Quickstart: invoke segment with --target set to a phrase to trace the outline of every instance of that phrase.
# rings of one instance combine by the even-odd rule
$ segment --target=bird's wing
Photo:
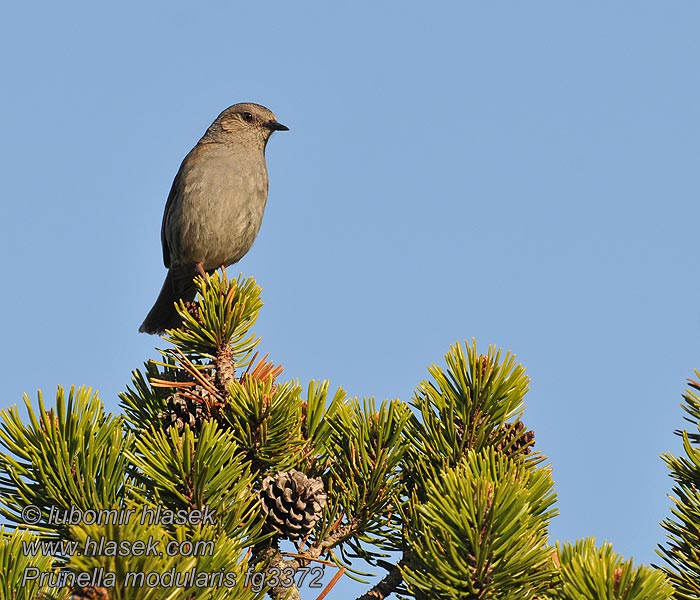
[[[179,187],[181,175],[183,169],[184,161],[183,161],[174,179],[167,199],[164,211],[161,229],[161,238],[164,264],[166,268],[170,268],[170,262],[171,256],[166,233],[166,226],[170,211],[177,195]]]

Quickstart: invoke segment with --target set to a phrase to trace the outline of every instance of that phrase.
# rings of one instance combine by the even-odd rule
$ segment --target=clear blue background
[[[117,395],[161,340],[136,333],[164,278],[159,237],[162,209],[179,162],[219,112],[232,103],[249,100],[268,105],[291,130],[274,136],[267,149],[271,185],[266,218],[254,249],[228,273],[254,275],[263,287],[265,305],[256,329],[273,360],[284,365],[286,378],[328,378],[354,395],[408,399],[430,363],[439,363],[453,341],[476,338],[481,351],[491,344],[515,352],[533,379],[525,418],[553,467],[561,514],[551,525],[552,540],[572,541],[591,534],[637,562],[659,562],[653,550],[665,537],[658,524],[668,513],[671,482],[659,454],[680,447],[672,431],[683,424],[679,401],[687,379],[700,364],[698,208],[700,5],[696,2],[550,2],[355,3],[217,2],[34,3],[5,5],[0,22],[0,126],[2,299],[2,407],[41,387],[51,398],[57,385],[88,384],[98,389],[111,410],[118,410]]]

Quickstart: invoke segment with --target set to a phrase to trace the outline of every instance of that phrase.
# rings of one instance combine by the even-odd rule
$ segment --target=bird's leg
[[[198,262],[196,265],[197,270],[202,277],[206,279],[207,279],[207,275],[205,271],[201,262]]]

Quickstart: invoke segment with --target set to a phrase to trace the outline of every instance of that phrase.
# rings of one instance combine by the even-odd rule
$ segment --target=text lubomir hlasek
[[[141,525],[215,525],[215,512],[207,505],[200,509],[184,509],[172,510],[159,505],[155,507],[143,507],[139,510],[134,508],[122,509],[83,509],[73,506],[69,509],[62,509],[51,507],[47,521],[49,524],[62,525],[96,524],[101,525],[109,524],[116,525],[124,525],[136,516]]]

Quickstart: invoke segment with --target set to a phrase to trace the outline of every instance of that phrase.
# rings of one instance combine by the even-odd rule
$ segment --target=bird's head
[[[229,107],[221,113],[207,131],[203,139],[222,142],[238,142],[248,140],[253,143],[258,142],[264,147],[274,131],[287,131],[288,127],[278,122],[273,112],[261,105],[253,103],[240,103]]]

